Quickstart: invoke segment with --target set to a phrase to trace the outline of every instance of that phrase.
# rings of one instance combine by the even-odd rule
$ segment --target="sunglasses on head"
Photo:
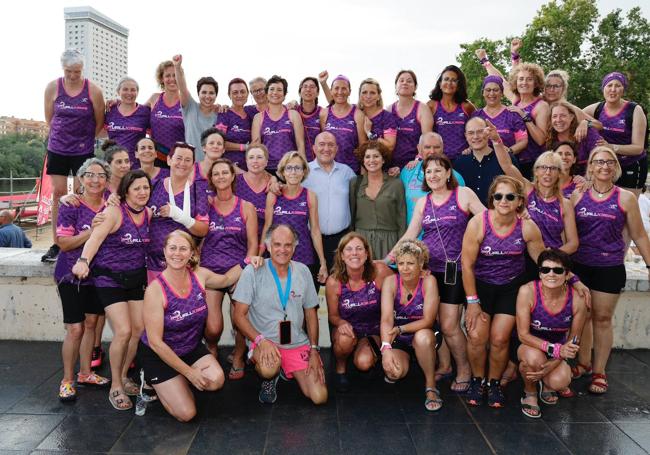
[[[564,274],[565,272],[565,268],[563,267],[554,267],[542,266],[540,267],[539,268],[539,272],[542,274],[549,274],[552,270],[554,274],[559,275]]]
[[[504,194],[500,193],[494,193],[493,198],[494,200],[499,201],[500,201],[505,197],[506,200],[511,202],[515,200],[518,196],[517,194],[511,193]]]

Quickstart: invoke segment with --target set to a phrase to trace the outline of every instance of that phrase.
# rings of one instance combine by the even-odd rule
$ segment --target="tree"
[[[9,134],[4,136],[0,136],[0,177],[8,177],[12,171],[14,177],[32,177],[40,175],[41,170],[45,153],[44,140],[35,135],[25,134]]]

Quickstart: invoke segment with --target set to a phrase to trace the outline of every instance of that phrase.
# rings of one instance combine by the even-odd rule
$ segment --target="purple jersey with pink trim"
[[[251,120],[254,119],[255,115],[263,111],[258,110],[257,105],[253,104],[254,105],[245,105],[244,107],[244,111],[245,111],[247,115]]]
[[[458,202],[458,187],[450,193],[447,200],[440,205],[434,205],[430,194],[427,194],[422,220],[423,242],[427,245],[430,254],[429,269],[434,272],[444,272],[446,260],[460,262],[460,255],[463,237],[470,217],[469,213],[461,208]]]
[[[494,124],[504,144],[508,147],[512,147],[517,141],[517,140],[527,136],[527,129],[520,115],[515,112],[510,111],[505,107],[494,117],[492,117],[482,108],[474,112],[471,117],[479,117],[489,121]]]
[[[283,107],[284,111],[278,120],[273,120],[270,116],[268,111],[262,112],[261,133],[261,141],[269,149],[269,156],[267,169],[276,170],[279,162],[283,155],[287,152],[297,150],[294,133],[293,124],[290,119],[288,110]]]
[[[147,252],[147,268],[152,271],[162,271],[166,266],[163,250],[165,239],[169,233],[178,229],[189,233],[189,230],[181,224],[175,221],[170,217],[161,217],[158,210],[169,203],[169,195],[168,190],[169,180],[159,180],[156,186],[153,187],[148,205],[153,211],[150,229],[151,242],[149,244]],[[189,188],[190,200],[190,215],[198,221],[207,222],[208,215],[207,198],[205,191],[205,187],[195,183],[192,183]],[[182,210],[183,209],[184,189],[174,195],[174,200],[177,207]]]
[[[530,135],[529,138],[527,148],[521,151],[517,156],[520,163],[527,163],[534,162],[545,150],[545,144],[538,145]],[[514,104],[524,110],[531,118],[535,119],[535,116],[533,112],[538,103],[542,101],[541,97],[524,107],[521,104],[521,100]]]
[[[404,306],[401,302],[401,296],[404,291],[401,278],[398,273],[395,277],[397,287],[394,302],[394,326],[401,326],[417,320],[421,320],[424,316],[423,311],[424,300],[423,279],[420,278],[413,296]],[[412,333],[399,334],[396,339],[405,344],[411,347],[414,334]]]
[[[217,208],[211,204],[208,209],[209,225],[208,233],[203,241],[200,265],[211,270],[216,273],[224,274],[232,267],[240,263],[246,258],[248,249],[246,223],[242,207],[242,199],[235,196],[235,205],[231,211],[226,214],[219,212]]]
[[[287,224],[293,227],[297,234],[299,243],[294,252],[293,260],[300,262],[306,265],[311,265],[315,263],[315,257],[309,225],[309,203],[308,190],[303,187],[298,195],[292,198],[288,198],[282,194],[277,197],[274,205],[273,224]]]
[[[392,166],[397,166],[401,168],[414,159],[417,154],[417,146],[422,132],[420,120],[418,114],[418,110],[420,105],[420,101],[415,101],[411,110],[406,116],[402,118],[397,111],[397,102],[391,106],[391,112],[396,119],[397,125],[396,143],[392,158]]]
[[[525,259],[526,243],[523,238],[522,227],[522,220],[517,218],[515,224],[509,233],[501,236],[494,231],[488,210],[483,213],[483,226],[484,236],[475,265],[475,276],[482,281],[492,284],[499,285],[510,283],[525,271]]]
[[[92,263],[91,268],[96,266],[116,272],[125,272],[145,267],[146,250],[150,242],[150,221],[146,209],[141,224],[136,224],[130,212],[123,202],[120,206],[121,214],[121,223],[117,231],[109,234],[101,245]],[[122,286],[112,278],[104,275],[98,275],[94,277],[96,287],[118,288]]]
[[[117,104],[110,108],[105,117],[105,127],[109,139],[113,140],[123,147],[127,149],[131,163],[133,164],[137,162],[135,154],[137,143],[140,139],[144,138],[149,127],[151,109],[147,106],[138,104],[134,112],[126,116],[120,112]]]
[[[210,188],[207,177],[202,172],[201,164],[198,162],[194,164],[194,171],[193,180],[198,192],[204,192],[207,196],[205,197],[213,197],[217,194]]]
[[[380,292],[374,281],[366,283],[361,289],[355,291],[351,290],[348,284],[341,284],[339,302],[338,306],[339,316],[352,325],[355,334],[357,338],[380,334],[379,330],[381,315],[381,299]]]
[[[434,119],[434,130],[443,137],[444,153],[450,160],[454,160],[460,156],[463,150],[468,149],[468,144],[465,138],[465,125],[470,118],[463,108],[462,103],[458,104],[454,110],[450,112],[445,109],[441,101],[437,101],[436,105],[436,109],[433,115]]]
[[[316,109],[310,113],[305,113],[300,105],[296,109],[301,116],[303,122],[305,146],[305,149],[308,163],[316,158],[313,149],[316,137],[320,132],[320,117],[319,117],[322,107],[316,105]]]
[[[540,229],[545,247],[556,248],[560,248],[563,244],[562,234],[564,230],[563,217],[563,210],[561,201],[555,198],[550,201],[546,201],[538,195],[534,189],[528,193],[528,211],[531,218]]]
[[[530,334],[550,343],[565,343],[571,328],[573,317],[573,288],[569,286],[566,292],[566,298],[563,306],[557,313],[551,313],[545,304],[540,281],[532,281],[535,289],[535,296],[534,305],[531,310],[530,321]]]
[[[572,258],[579,263],[592,266],[611,266],[623,264],[626,248],[623,235],[626,219],[626,215],[620,204],[620,189],[616,186],[608,198],[601,200],[594,199],[589,191],[584,194],[575,206],[576,224],[578,232],[579,243],[578,249]]]
[[[628,100],[622,109],[614,115],[610,115],[605,105],[600,113],[598,120],[602,123],[603,127],[601,135],[609,144],[624,145],[628,145],[632,143],[632,126],[626,125],[626,118],[627,110],[634,107]],[[648,153],[644,150],[640,155],[617,155],[620,163],[621,167],[626,167],[641,160]]]
[[[265,186],[257,190],[252,188],[246,180],[243,174],[237,174],[235,181],[235,194],[245,200],[251,203],[255,208],[258,219],[258,237],[261,236],[265,220],[265,215],[266,199],[267,195]]]
[[[169,150],[177,141],[185,142],[185,131],[180,100],[170,107],[164,101],[162,92],[158,97],[151,110],[150,121],[151,134],[153,141],[163,146]]]
[[[572,181],[574,180],[570,180],[567,185],[563,186],[561,190],[565,198],[569,199],[576,188],[576,183]]]
[[[189,272],[191,284],[190,290],[186,296],[181,296],[172,288],[163,275],[159,275],[157,279],[162,289],[164,302],[163,342],[168,345],[177,356],[183,356],[193,351],[201,343],[208,314],[206,300],[206,292],[193,271]],[[150,347],[145,330],[140,340],[146,345]]]
[[[358,148],[359,142],[356,120],[354,119],[357,106],[353,104],[350,110],[344,117],[339,117],[333,112],[332,107],[327,107],[327,117],[324,131],[328,131],[335,136],[338,149],[335,161],[348,165],[357,173],[360,171],[360,164],[354,154],[354,150]]]
[[[593,128],[589,128],[587,132],[587,136],[583,140],[577,144],[577,163],[583,165],[587,163],[589,155],[593,149],[597,146],[597,142],[601,139],[601,137],[597,130]]]
[[[72,237],[78,235],[82,232],[90,230],[92,226],[92,221],[96,215],[104,209],[104,204],[96,211],[87,205],[82,200],[78,207],[61,204],[58,211],[56,233],[57,237]],[[67,278],[64,282],[73,283],[74,281],[71,272],[73,266],[81,255],[84,244],[72,250],[66,251],[61,250],[57,258],[56,264],[54,272],[54,277],[57,282],[61,282],[62,278]],[[93,281],[91,277],[81,282],[82,285],[92,285]]]
[[[170,176],[170,170],[167,168],[158,168],[160,169],[157,174],[152,180],[151,178],[151,188],[155,187],[158,183],[160,181]]]
[[[218,115],[217,123],[215,127],[224,133],[225,141],[239,144],[247,144],[251,142],[251,132],[252,118],[245,112],[243,117],[232,109],[224,113]],[[245,152],[237,151],[226,151],[223,156],[235,163],[242,169],[246,169]]]
[[[368,117],[372,124],[371,132],[374,138],[397,137],[398,118],[392,113],[382,108],[373,118]]]
[[[58,78],[57,83],[57,96],[53,104],[53,116],[50,122],[50,128],[47,149],[52,152],[62,155],[73,156],[93,154],[94,150],[96,125],[92,100],[90,96],[88,79],[84,79],[82,90],[75,96],[68,95],[63,84],[63,78]]]

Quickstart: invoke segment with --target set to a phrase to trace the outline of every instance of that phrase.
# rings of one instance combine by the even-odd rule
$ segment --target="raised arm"
[[[191,95],[188,89],[186,79],[182,65],[182,55],[178,54],[172,57],[172,61],[174,66],[177,85],[179,89],[179,97],[181,106],[186,108],[191,99]]]
[[[326,99],[329,106],[333,101],[333,97],[330,89],[327,83],[328,77],[328,72],[329,71],[325,70],[318,74],[318,78],[322,91],[322,92]]]

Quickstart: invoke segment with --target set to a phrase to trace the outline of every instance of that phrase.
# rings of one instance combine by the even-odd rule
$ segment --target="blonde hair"
[[[180,237],[186,240],[190,246],[192,254],[188,262],[189,268],[194,271],[198,267],[199,261],[199,254],[198,249],[194,240],[192,236],[188,233],[184,231],[177,229],[168,234],[165,240],[163,248],[166,248],[169,242],[172,237]]]
[[[377,107],[379,107],[383,109],[383,105],[382,90],[379,83],[376,79],[372,78],[366,78],[360,83],[359,90],[359,100],[361,97],[361,92],[364,84],[370,84],[375,85],[376,88],[378,93],[379,98],[377,102]],[[363,106],[359,102],[359,107],[362,111],[363,110]]]
[[[615,160],[615,173],[614,177],[612,181],[615,182],[621,177],[622,173],[622,169],[618,158],[616,154],[610,147],[606,146],[598,146],[593,149],[589,155],[588,163],[586,174],[587,180],[592,180],[592,176],[593,172],[592,167],[592,163],[594,156],[598,153],[605,153],[610,154],[611,158]]]
[[[156,73],[156,79],[161,89],[164,90],[164,84],[163,77],[165,69],[169,68],[174,66],[173,62],[169,60],[167,60],[162,62],[157,66]]]
[[[545,78],[545,83],[548,83],[549,78],[554,77],[561,79],[563,84],[563,88],[562,92],[560,96],[561,99],[565,99],[568,91],[569,85],[569,79],[570,79],[569,75],[565,70],[559,69],[554,69],[547,74]]]
[[[278,164],[277,173],[282,179],[286,180],[284,173],[285,168],[290,160],[295,158],[299,158],[303,167],[303,174],[301,182],[305,180],[309,174],[309,169],[308,164],[304,157],[300,153],[296,151],[290,151],[285,153]]]
[[[537,96],[544,92],[545,85],[545,81],[543,69],[539,65],[532,63],[521,63],[512,69],[509,75],[508,80],[511,90],[519,99],[520,97],[517,88],[517,80],[518,74],[522,71],[527,71],[534,77],[534,86],[533,95]]]
[[[513,188],[514,192],[523,202],[523,204],[517,207],[517,212],[521,212],[527,205],[527,197],[524,191],[523,183],[516,179],[505,175],[496,176],[489,188],[487,196],[487,209],[495,209],[493,197],[499,184],[505,184],[509,185]]]
[[[412,255],[416,259],[423,269],[427,267],[429,262],[429,251],[427,246],[422,241],[415,239],[416,240],[408,239],[403,239],[396,244],[394,252],[396,261],[397,262],[401,256],[408,254]]]
[[[560,157],[555,152],[551,151],[546,151],[541,154],[536,160],[534,164],[533,169],[534,170],[543,162],[549,160],[553,163],[551,164],[558,168],[557,178],[552,188],[552,194],[556,197],[561,200],[563,196],[560,186],[560,181],[559,177],[562,166],[562,161]],[[532,182],[536,190],[539,191],[539,183],[536,175],[533,171],[533,180]]]

